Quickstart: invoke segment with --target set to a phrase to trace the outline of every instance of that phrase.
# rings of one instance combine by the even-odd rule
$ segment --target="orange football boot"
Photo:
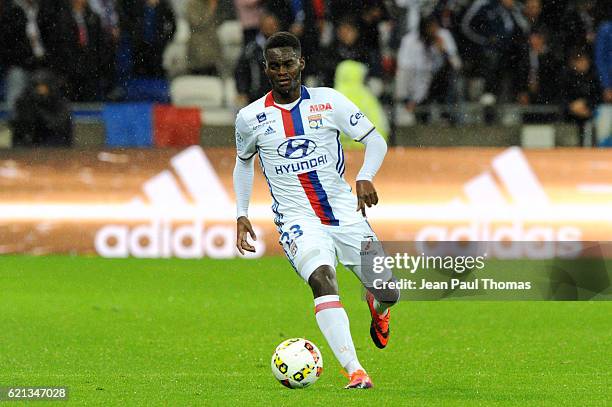
[[[365,389],[372,388],[373,384],[370,378],[365,371],[361,370],[357,370],[352,374],[350,376],[350,380],[349,384],[344,389]],[[348,377],[348,373],[346,376]]]
[[[385,315],[378,315],[374,306],[374,298],[373,294],[366,290],[366,298],[370,311],[372,319],[371,323],[370,332],[371,337],[374,343],[378,348],[382,349],[387,346],[390,332],[389,324],[390,322],[390,309],[387,310]]]

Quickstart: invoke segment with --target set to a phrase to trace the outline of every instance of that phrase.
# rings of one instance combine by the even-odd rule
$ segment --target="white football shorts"
[[[320,266],[327,265],[336,268],[338,261],[354,273],[362,282],[371,281],[371,277],[362,274],[361,265],[362,242],[378,242],[378,238],[367,221],[364,219],[360,222],[348,225],[336,226],[324,225],[318,222],[308,221],[295,221],[284,224],[281,228],[279,242],[283,248],[288,259],[298,274],[307,282],[314,271]],[[391,277],[390,270],[380,277],[386,281]],[[380,245],[372,245],[372,247],[380,248]],[[371,246],[366,243],[366,250]],[[367,254],[373,255],[371,249]]]

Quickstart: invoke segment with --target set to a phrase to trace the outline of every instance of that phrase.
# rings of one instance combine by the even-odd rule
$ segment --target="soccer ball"
[[[272,356],[271,365],[272,371],[277,380],[285,386],[292,389],[308,387],[317,381],[322,372],[323,364],[322,356],[318,348],[311,342],[305,339],[299,338],[293,338],[284,341],[278,346]]]

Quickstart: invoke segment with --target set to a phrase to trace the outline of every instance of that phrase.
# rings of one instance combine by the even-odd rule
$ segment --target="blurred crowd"
[[[223,76],[234,79],[237,94],[234,106],[239,107],[260,97],[268,91],[268,83],[264,75],[262,49],[266,38],[278,30],[289,30],[301,38],[306,62],[305,78],[308,85],[335,86],[338,65],[345,60],[360,62],[365,68],[363,78],[357,75],[384,104],[401,104],[406,111],[415,112],[421,104],[436,103],[452,107],[448,121],[460,122],[458,106],[467,101],[483,104],[486,122],[495,122],[495,106],[500,103],[560,106],[566,118],[582,123],[591,119],[597,105],[612,103],[612,0],[228,0],[0,0],[0,67],[4,78],[6,102],[10,111],[33,109],[36,104],[19,102],[20,98],[52,98],[57,102],[121,101],[125,96],[124,78],[162,78],[178,74]],[[229,68],[223,56],[219,27],[228,20],[239,21],[242,32],[242,51]],[[189,32],[183,72],[164,64],[164,53],[175,37],[178,21],[185,21]],[[49,82],[45,87],[39,86],[42,79]]]

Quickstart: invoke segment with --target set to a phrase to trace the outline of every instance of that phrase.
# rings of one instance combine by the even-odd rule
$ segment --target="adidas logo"
[[[212,218],[219,217],[218,212],[234,205],[204,151],[200,146],[192,146],[179,153],[170,160],[172,169],[165,170],[154,176],[143,184],[144,200],[139,197],[131,201],[131,205],[143,205],[147,203],[156,207],[168,209],[191,205],[195,205],[205,218]]]
[[[275,130],[270,126],[269,125],[264,134],[265,135],[270,135],[275,133]]]
[[[144,199],[140,197],[135,198],[128,204],[132,209],[147,208],[147,205],[157,208],[159,213],[167,215],[153,218],[150,223],[142,224],[132,227],[125,224],[106,225],[96,233],[94,246],[98,254],[104,257],[121,257],[166,258],[170,257],[189,258],[200,258],[206,256],[214,258],[231,258],[236,256],[234,225],[216,225],[205,228],[204,219],[223,219],[228,209],[234,206],[210,162],[200,146],[191,146],[170,159],[172,169],[165,170],[154,176],[143,184]],[[172,213],[195,207],[199,216],[188,224],[174,225],[168,220],[173,218]],[[250,257],[260,257],[265,253],[264,239],[259,239],[255,243],[257,251]],[[263,232],[255,227],[256,232],[259,236]]]
[[[472,213],[472,220],[468,225],[455,227],[435,226],[427,226],[419,230],[415,237],[415,241],[458,241],[463,240],[480,241],[581,241],[582,232],[578,227],[562,226],[558,227],[533,225],[527,227],[521,217],[515,216],[507,225],[494,227],[492,223],[500,223],[499,219],[491,215],[492,212],[501,208],[510,212],[511,209],[547,210],[550,206],[549,198],[520,148],[513,147],[506,150],[492,160],[492,171],[486,171],[466,183],[463,188],[467,204],[464,198],[453,199],[443,210],[461,213]]]
[[[545,191],[521,150],[514,146],[497,156],[492,161],[493,173],[486,171],[466,183],[464,187],[464,191],[469,203],[476,206],[487,205],[505,205],[509,203],[520,206],[543,206],[551,204]],[[499,184],[495,182],[497,177]]]

